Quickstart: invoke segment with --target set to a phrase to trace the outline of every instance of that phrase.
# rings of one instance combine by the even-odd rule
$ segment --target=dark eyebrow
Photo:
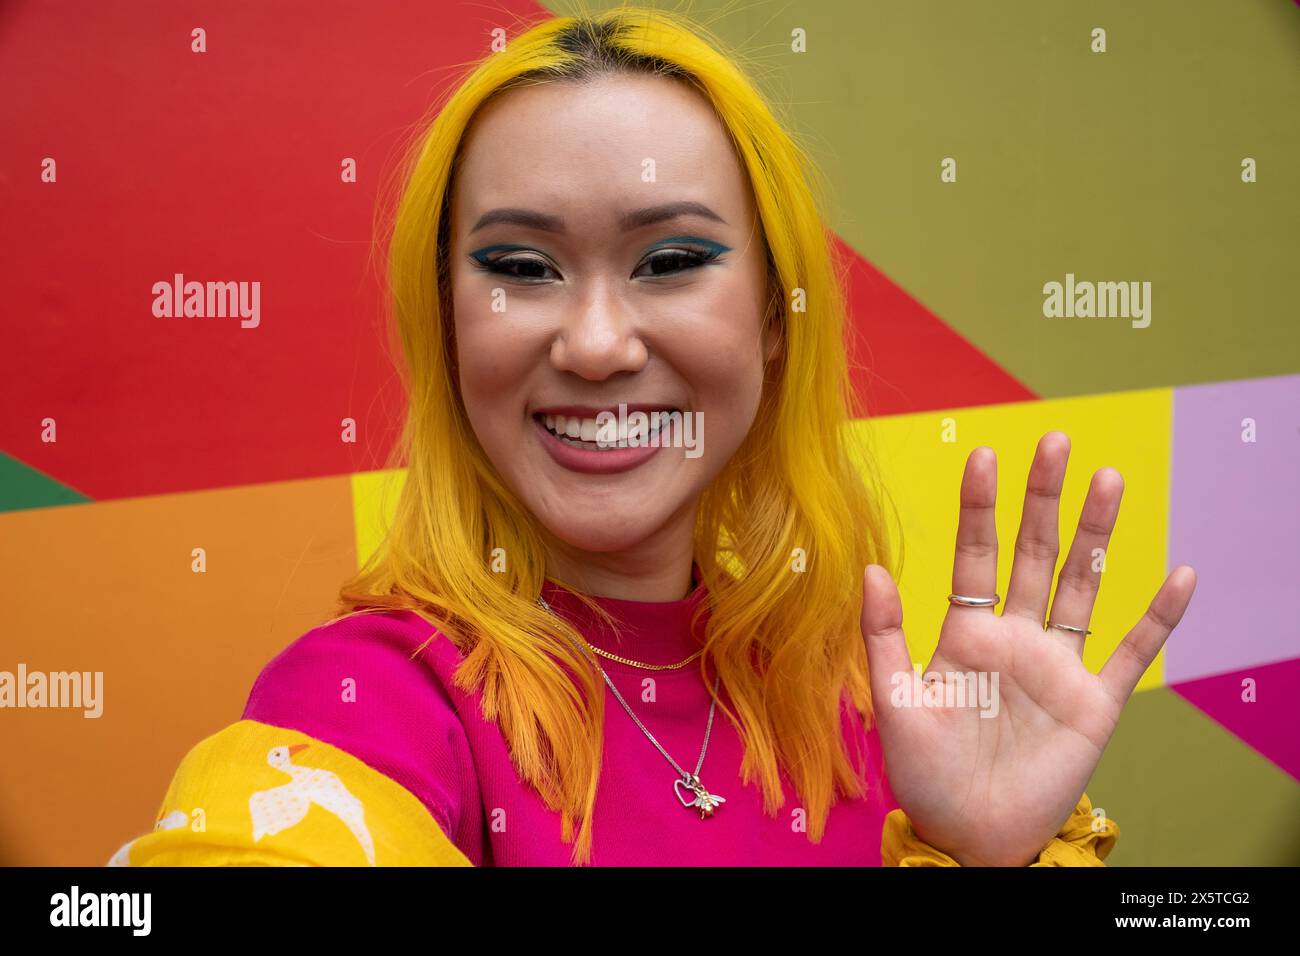
[[[470,235],[490,225],[498,223],[510,223],[548,232],[561,233],[565,231],[563,220],[558,217],[522,208],[498,208],[485,213],[470,231]]]
[[[621,216],[619,226],[626,231],[689,215],[699,216],[726,225],[726,221],[709,207],[695,201],[681,201],[636,210]],[[497,223],[509,223],[548,232],[564,233],[565,226],[562,218],[528,209],[507,207],[492,210],[484,214],[470,231],[471,235],[486,226]]]
[[[712,220],[725,225],[725,220],[711,209],[701,203],[690,201],[679,201],[658,206],[645,208],[628,213],[620,218],[620,225],[623,230],[627,231],[680,217],[693,215]]]

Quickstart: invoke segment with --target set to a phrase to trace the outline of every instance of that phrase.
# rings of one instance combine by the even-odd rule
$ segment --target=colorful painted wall
[[[961,464],[976,444],[999,450],[1001,538],[1013,540],[1028,459],[1041,432],[1061,427],[1074,441],[1061,525],[1068,542],[1091,472],[1110,464],[1125,474],[1125,497],[1085,660],[1099,667],[1175,564],[1193,564],[1200,582],[1188,614],[1135,696],[1087,791],[1124,830],[1112,864],[1300,864],[1300,588],[1300,249],[1300,6],[1285,0],[1065,4],[735,0],[690,8],[752,59],[762,84],[827,174],[855,323],[856,383],[907,532],[903,594],[915,658],[928,659],[947,593]],[[8,3],[0,7],[0,277],[6,296],[0,319],[0,669],[103,671],[103,716],[60,710],[0,709],[0,864],[97,864],[150,824],[174,767],[191,744],[238,718],[253,677],[275,652],[330,612],[336,586],[373,544],[402,400],[385,351],[370,231],[378,186],[401,141],[462,64],[486,52],[494,30],[571,9],[520,2],[222,3],[139,0],[128,5]],[[198,280],[260,280],[261,320],[156,318],[151,287],[178,274]],[[1147,319],[1045,316],[1045,284],[1150,281]],[[206,53],[191,52],[194,28],[205,29]],[[205,549],[206,572],[192,571],[194,548]],[[356,421],[356,442],[342,441],[344,419]]]

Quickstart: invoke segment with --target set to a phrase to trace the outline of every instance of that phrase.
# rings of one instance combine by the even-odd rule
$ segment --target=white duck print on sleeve
[[[270,766],[291,776],[292,780],[284,785],[253,793],[248,800],[253,827],[252,839],[256,843],[264,836],[274,835],[303,821],[313,803],[338,817],[349,829],[361,845],[370,866],[376,866],[374,842],[365,823],[363,803],[349,791],[336,774],[328,770],[298,766],[291,762],[292,756],[308,748],[307,743],[290,746],[276,746],[269,751],[267,761]]]

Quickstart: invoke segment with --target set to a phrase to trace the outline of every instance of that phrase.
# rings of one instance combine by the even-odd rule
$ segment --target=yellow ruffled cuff
[[[1105,866],[1104,860],[1114,848],[1119,836],[1119,826],[1098,809],[1095,813],[1086,792],[1061,829],[1029,866]],[[922,841],[915,833],[906,814],[899,808],[886,815],[882,834],[881,857],[884,866],[960,866],[953,858]]]

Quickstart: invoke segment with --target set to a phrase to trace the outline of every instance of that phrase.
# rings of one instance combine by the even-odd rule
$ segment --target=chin
[[[574,515],[561,516],[548,516],[540,522],[553,536],[571,547],[594,553],[610,553],[631,549],[647,539],[659,525],[648,516],[641,516],[634,522],[612,523],[595,515],[574,520]]]

